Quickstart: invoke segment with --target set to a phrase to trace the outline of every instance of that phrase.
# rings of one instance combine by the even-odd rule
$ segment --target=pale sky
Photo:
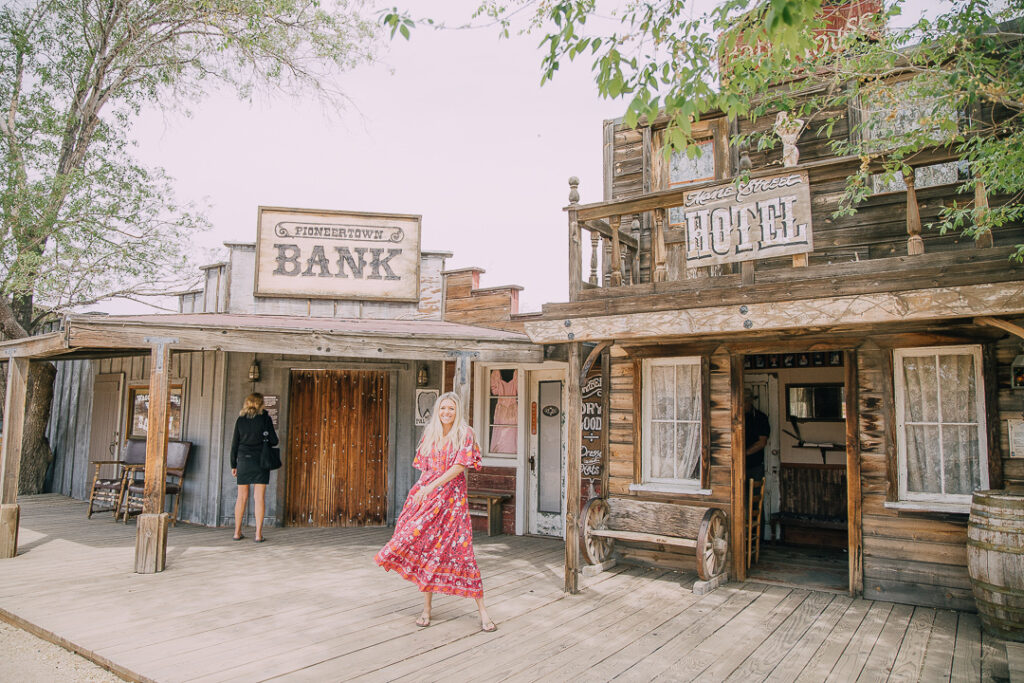
[[[147,164],[163,167],[174,178],[178,201],[206,199],[213,228],[201,246],[216,247],[225,241],[255,241],[258,205],[422,214],[422,249],[454,251],[449,268],[476,266],[486,269],[480,286],[522,284],[521,311],[538,310],[543,302],[567,299],[567,177],[580,177],[582,202],[602,201],[602,120],[620,116],[625,105],[598,99],[587,59],[564,68],[555,80],[540,87],[539,35],[515,36],[505,41],[494,28],[472,30],[416,29],[411,41],[388,41],[381,56],[384,64],[338,75],[335,82],[353,101],[344,112],[327,114],[315,99],[264,98],[249,104],[226,92],[190,106],[191,117],[179,110],[146,112],[136,128],[140,158]],[[455,25],[466,19],[477,1],[446,0],[444,14]]]
[[[136,128],[140,160],[164,168],[174,178],[178,201],[208,201],[212,231],[202,237],[200,247],[220,247],[224,241],[255,241],[258,205],[422,215],[422,249],[454,251],[449,268],[476,266],[485,268],[481,286],[522,284],[521,311],[538,310],[542,303],[567,299],[567,178],[578,175],[582,203],[602,201],[602,120],[621,116],[625,104],[598,99],[588,57],[563,66],[554,81],[540,87],[540,34],[499,39],[496,28],[468,30],[416,29],[411,40],[386,41],[379,65],[337,75],[334,82],[353,101],[343,112],[327,113],[315,98],[274,98],[241,103],[233,93],[218,93],[190,106],[191,116],[177,109],[145,112]],[[456,26],[465,22],[480,0],[447,0],[431,3],[406,3]],[[911,0],[904,11],[907,18],[936,7],[927,0]],[[125,310],[120,304],[107,304],[103,310]],[[710,0],[698,0],[694,8],[708,7]]]

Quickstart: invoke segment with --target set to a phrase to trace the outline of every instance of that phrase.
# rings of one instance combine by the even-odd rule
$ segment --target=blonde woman
[[[395,570],[404,578],[416,584],[424,595],[423,611],[415,623],[422,628],[430,625],[433,592],[472,598],[476,600],[483,632],[497,630],[485,609],[481,578],[472,547],[472,532],[467,503],[467,485],[464,473],[469,466],[480,470],[481,454],[472,429],[466,423],[458,396],[453,393],[444,393],[436,400],[412,465],[423,472],[420,479],[412,488],[397,522],[393,537],[376,555],[375,562],[386,570]]]
[[[235,425],[230,454],[232,473],[237,479],[237,494],[235,508],[235,521],[234,540],[238,541],[245,538],[241,531],[249,495],[249,485],[254,487],[255,543],[261,543],[265,540],[262,531],[265,512],[265,497],[270,471],[261,466],[260,458],[265,438],[272,447],[278,445],[278,438],[272,420],[264,408],[264,399],[261,393],[253,393],[247,396]]]

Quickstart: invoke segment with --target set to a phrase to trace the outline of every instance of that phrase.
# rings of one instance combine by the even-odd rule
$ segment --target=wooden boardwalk
[[[22,498],[21,552],[16,559],[0,561],[0,616],[76,650],[130,678],[160,681],[251,681],[277,679],[304,681],[459,681],[463,680],[562,681],[984,681],[1020,679],[1020,651],[984,635],[975,615],[850,598],[843,595],[755,583],[730,584],[700,598],[685,588],[694,578],[670,572],[620,567],[588,580],[581,596],[562,595],[562,545],[553,540],[504,536],[478,539],[477,547],[489,608],[500,630],[481,634],[472,600],[436,598],[432,626],[422,630],[412,625],[420,606],[420,595],[405,581],[374,566],[372,555],[389,537],[389,529],[267,529],[268,543],[232,542],[230,530],[182,526],[170,530],[167,571],[154,575],[132,574],[135,526],[113,522],[108,513],[86,520],[84,503],[54,495]]]

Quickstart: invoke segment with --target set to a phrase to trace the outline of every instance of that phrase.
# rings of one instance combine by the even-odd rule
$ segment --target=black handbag
[[[271,446],[269,442],[269,431],[263,431],[263,443],[260,460],[260,465],[262,469],[273,470],[280,468],[282,465],[280,454],[280,448],[275,446]]]

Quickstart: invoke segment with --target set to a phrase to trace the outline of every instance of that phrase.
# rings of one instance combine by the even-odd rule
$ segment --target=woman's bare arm
[[[428,484],[420,488],[413,497],[413,502],[417,504],[421,502],[435,490],[443,486],[457,477],[463,474],[466,469],[466,465],[454,464],[441,476]]]

